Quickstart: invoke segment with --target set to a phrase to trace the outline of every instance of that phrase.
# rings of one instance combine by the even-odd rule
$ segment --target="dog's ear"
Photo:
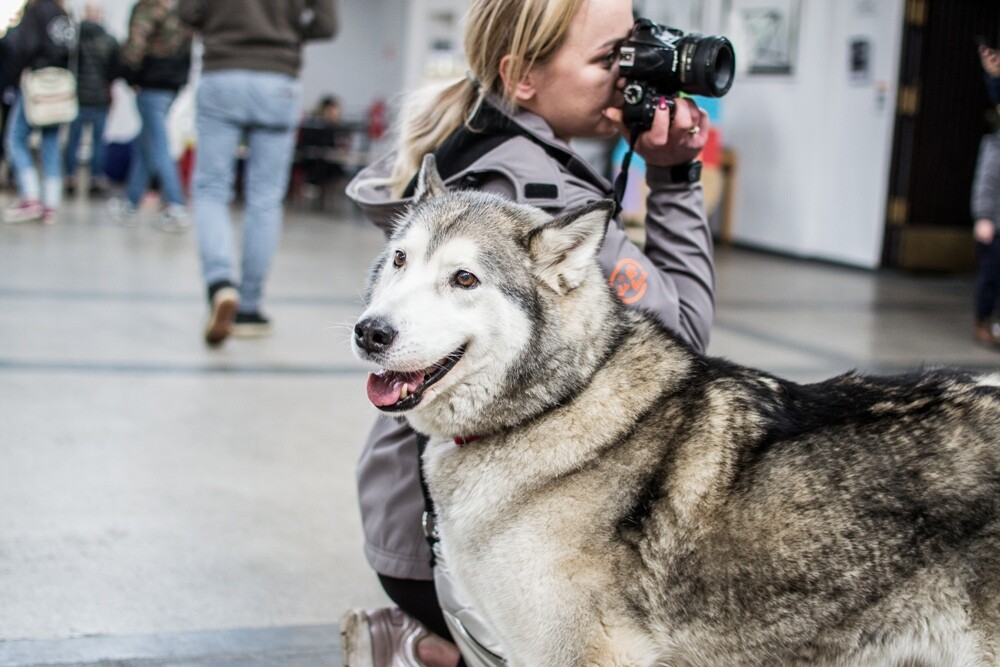
[[[543,282],[562,295],[578,286],[593,266],[606,234],[608,222],[614,213],[615,204],[608,200],[595,202],[547,222],[533,232],[529,241],[529,251],[534,261],[534,273]]]
[[[436,162],[433,154],[426,154],[423,159],[422,165],[419,172],[413,202],[417,203],[426,199],[437,197],[445,194],[446,188],[436,168]]]

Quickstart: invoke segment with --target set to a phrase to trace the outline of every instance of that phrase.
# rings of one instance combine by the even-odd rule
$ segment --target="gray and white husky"
[[[527,667],[594,666],[1000,666],[1000,377],[941,371],[886,378],[847,374],[814,385],[798,384],[696,353],[646,314],[619,306],[595,261],[613,206],[602,201],[558,218],[481,192],[446,192],[430,159],[419,177],[417,201],[402,218],[372,272],[367,308],[355,328],[354,351],[383,369],[369,377],[368,396],[383,411],[405,415],[416,430],[430,437],[423,464],[437,511],[444,559],[465,595],[495,633],[510,664]]]

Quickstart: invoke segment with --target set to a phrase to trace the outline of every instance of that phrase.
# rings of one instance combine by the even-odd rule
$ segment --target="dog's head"
[[[355,326],[352,344],[357,356],[382,368],[368,379],[368,397],[382,412],[404,413],[419,431],[437,435],[484,433],[514,423],[546,400],[554,399],[577,369],[561,367],[581,364],[579,359],[600,321],[614,307],[596,261],[614,204],[601,201],[555,219],[538,209],[481,192],[447,192],[437,172],[432,155],[426,157],[420,171],[414,203],[401,219],[389,243],[373,267],[368,290],[368,306]]]

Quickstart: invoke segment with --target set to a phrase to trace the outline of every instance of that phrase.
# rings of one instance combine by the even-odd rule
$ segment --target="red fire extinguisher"
[[[387,108],[385,102],[381,99],[375,101],[369,109],[368,126],[368,131],[369,139],[374,140],[382,138],[385,134],[387,130]]]

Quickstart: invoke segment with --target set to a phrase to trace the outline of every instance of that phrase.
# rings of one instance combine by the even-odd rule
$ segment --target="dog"
[[[482,192],[447,192],[430,157],[419,174],[415,202],[401,218],[370,276],[366,309],[355,327],[352,345],[358,357],[382,368],[368,377],[368,396],[380,410],[406,417],[415,430],[430,437],[422,461],[438,520],[442,552],[458,585],[497,636],[509,664],[528,667],[668,665],[672,667],[794,665],[908,667],[1000,665],[1000,375],[934,370],[894,377],[868,377],[851,372],[816,384],[799,384],[697,353],[648,314],[619,305],[595,260],[614,206],[603,200],[559,217]]]

